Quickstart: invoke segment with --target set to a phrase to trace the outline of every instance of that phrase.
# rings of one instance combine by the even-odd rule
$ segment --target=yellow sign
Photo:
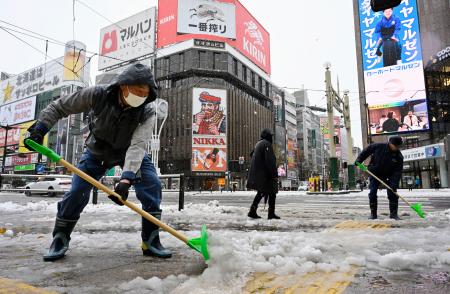
[[[23,140],[26,138],[27,134],[27,129],[36,121],[29,121],[31,122],[23,123],[20,126],[20,134],[19,149],[19,153],[26,153],[30,152],[23,144]],[[48,146],[48,136],[47,134],[44,138],[43,144],[44,146]]]
[[[10,84],[8,81],[6,88],[3,90],[4,94],[4,102],[6,102],[11,99],[11,95],[14,88],[15,87],[10,86]]]
[[[218,178],[218,185],[221,186],[225,186],[225,178]]]

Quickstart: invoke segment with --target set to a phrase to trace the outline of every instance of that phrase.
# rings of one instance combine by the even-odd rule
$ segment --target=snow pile
[[[8,202],[0,203],[0,212],[16,212],[14,213],[23,212],[27,212],[52,211],[52,212],[56,211],[56,203],[49,203],[44,200],[42,200],[38,202],[29,202],[24,205],[19,204],[11,202]]]

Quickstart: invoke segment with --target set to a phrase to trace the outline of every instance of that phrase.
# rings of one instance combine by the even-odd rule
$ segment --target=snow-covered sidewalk
[[[127,207],[120,207],[108,202],[87,206],[72,236],[70,254],[78,256],[76,265],[69,258],[55,263],[42,263],[40,257],[51,241],[50,231],[53,223],[57,202],[45,199],[27,203],[13,202],[0,203],[0,228],[4,229],[0,237],[0,251],[27,250],[34,257],[21,260],[11,260],[15,257],[1,255],[0,265],[16,265],[14,269],[1,266],[0,276],[18,279],[50,289],[72,293],[95,293],[106,292],[129,293],[241,293],[253,274],[263,272],[278,275],[301,275],[313,272],[346,272],[355,266],[361,269],[383,272],[402,271],[450,271],[450,209],[442,210],[427,206],[429,213],[424,221],[403,206],[401,210],[404,220],[395,222],[382,215],[377,223],[390,224],[391,228],[380,230],[364,228],[360,229],[338,229],[335,225],[348,220],[365,221],[368,212],[366,192],[337,196],[307,196],[302,192],[282,192],[279,196],[278,210],[283,220],[252,220],[246,217],[247,206],[243,207],[241,203],[222,205],[220,197],[226,193],[212,193],[218,199],[202,203],[186,203],[184,211],[179,212],[176,205],[163,205],[163,220],[189,237],[198,237],[202,223],[209,227],[209,249],[211,257],[201,274],[181,273],[170,275],[170,268],[174,267],[171,260],[158,263],[162,274],[151,277],[137,273],[118,273],[123,279],[113,279],[109,285],[96,285],[65,286],[64,279],[77,278],[70,273],[80,271],[95,272],[94,268],[86,268],[88,262],[83,261],[83,254],[95,259],[94,252],[102,252],[102,256],[113,260],[115,252],[134,252],[138,255],[140,220]],[[175,254],[189,257],[190,262],[202,263],[201,257],[169,234],[163,232],[162,241],[164,245],[175,250]],[[432,197],[450,197],[450,192],[422,191],[399,191],[408,198],[428,203]],[[250,201],[254,193],[236,192],[225,194]],[[380,196],[380,202],[386,206],[385,196]],[[204,196],[192,194],[188,196],[200,199]],[[60,282],[54,277],[58,275],[65,278]],[[302,201],[296,202],[295,197],[303,197]],[[263,217],[266,213],[259,210]],[[350,207],[346,201],[352,201]],[[48,283],[49,278],[54,284]]]

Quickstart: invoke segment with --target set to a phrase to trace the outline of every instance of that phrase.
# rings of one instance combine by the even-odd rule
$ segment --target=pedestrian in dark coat
[[[378,143],[372,144],[365,148],[357,158],[356,162],[362,163],[371,155],[371,159],[368,168],[370,171],[386,183],[395,191],[397,190],[401,177],[403,166],[403,157],[399,149],[399,148],[403,143],[402,137],[396,136],[390,138],[388,143]],[[370,177],[369,191],[369,202],[371,211],[371,215],[369,219],[377,219],[377,191],[380,184],[375,178]],[[390,218],[399,220],[398,213],[398,197],[391,191],[387,189],[388,198],[389,200]]]
[[[251,154],[251,165],[249,171],[247,183],[247,188],[258,191],[251,206],[248,216],[252,218],[260,218],[256,212],[259,203],[264,196],[268,197],[269,206],[268,215],[268,219],[280,219],[275,213],[275,203],[276,195],[278,192],[278,177],[276,165],[276,158],[272,147],[273,133],[270,129],[264,129],[261,133],[260,139]]]

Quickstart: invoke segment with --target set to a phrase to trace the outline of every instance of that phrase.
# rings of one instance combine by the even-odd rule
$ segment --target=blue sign
[[[43,174],[45,170],[45,168],[44,164],[36,164],[35,171],[36,169],[37,174]]]
[[[362,66],[364,73],[365,95],[369,110],[370,134],[375,135],[380,134],[404,132],[429,130],[428,111],[426,104],[426,96],[418,13],[416,0],[403,0],[399,6],[378,12],[372,12],[369,0],[358,0],[362,61]]]

